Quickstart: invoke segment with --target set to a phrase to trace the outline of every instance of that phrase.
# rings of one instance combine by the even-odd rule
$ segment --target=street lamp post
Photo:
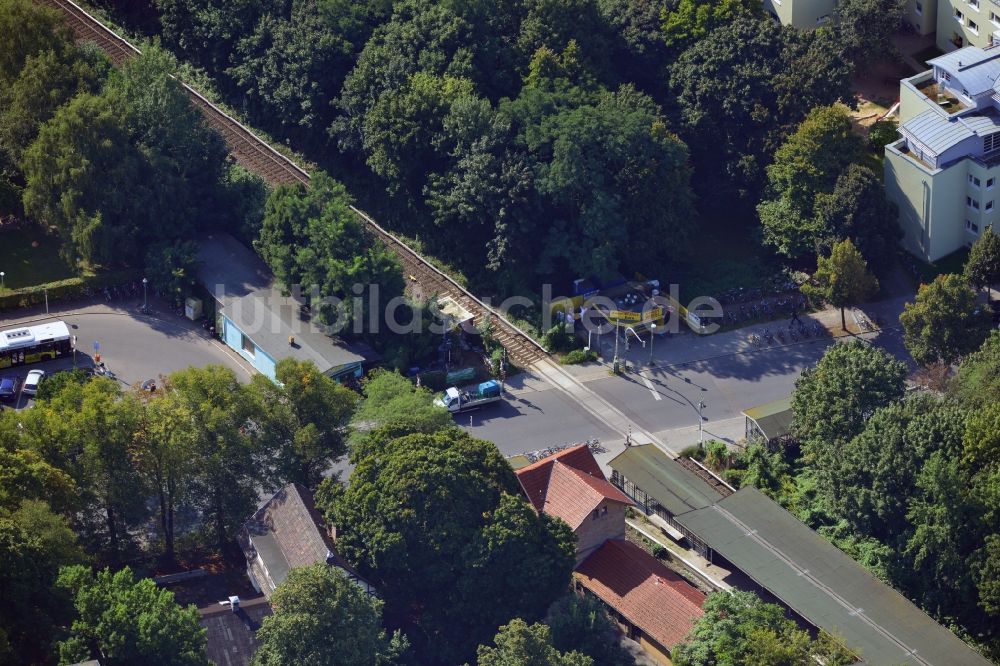
[[[1,271],[0,272],[0,289],[4,289],[4,282],[5,272]]]
[[[699,449],[703,448],[703,421],[702,410],[706,406],[704,402],[700,400],[698,404],[699,424]]]
[[[148,311],[148,306],[147,289],[148,279],[145,277],[143,277],[142,282],[143,286],[144,296],[143,311],[144,313]]]
[[[615,321],[615,348],[613,364],[613,372],[618,374],[619,366],[619,331],[619,327],[617,319]]]
[[[650,358],[649,363],[651,366],[654,364],[653,357],[653,342],[655,334],[655,331],[657,327],[655,323],[651,323],[650,328]]]

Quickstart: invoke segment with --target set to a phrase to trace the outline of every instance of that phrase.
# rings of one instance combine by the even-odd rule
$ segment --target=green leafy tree
[[[830,485],[821,485],[820,491],[835,519],[846,519],[856,534],[873,537],[886,544],[896,544],[909,532],[906,517],[908,501],[915,493],[916,477],[928,457],[938,449],[956,457],[962,451],[966,414],[961,409],[941,403],[932,397],[926,396],[898,402],[877,410],[865,426],[864,430],[841,450],[835,474],[823,475],[831,481]]]
[[[847,108],[842,105],[832,105],[812,109],[796,130],[775,153],[773,163],[766,168],[772,199],[759,204],[758,210],[764,229],[765,239],[782,253],[794,257],[816,249],[822,234],[822,227],[818,220],[812,219],[817,195],[833,191],[839,175],[859,157],[863,142],[852,130],[852,119]]]
[[[538,623],[529,626],[522,618],[516,618],[501,628],[493,640],[496,646],[480,645],[477,650],[478,666],[592,666],[596,663],[588,656],[576,651],[562,653],[552,646],[549,629],[546,625]]]
[[[0,509],[13,510],[24,500],[45,499],[58,511],[66,511],[76,506],[77,490],[74,480],[62,470],[45,461],[37,452],[29,449],[7,449],[0,446]]]
[[[55,587],[59,567],[83,562],[83,554],[76,545],[76,538],[64,519],[52,513],[44,502],[26,499],[16,510],[0,509],[0,587],[3,591],[4,604],[0,608],[0,656],[10,659],[9,663],[46,663],[50,658],[50,646],[59,626],[67,620],[63,595]]]
[[[802,285],[801,291],[810,298],[820,300],[840,309],[843,330],[847,331],[845,308],[863,300],[878,291],[878,281],[868,270],[867,262],[849,238],[835,244],[828,257],[819,256],[817,269],[810,281]]]
[[[821,483],[830,483],[829,475],[834,474],[844,445],[864,430],[867,422],[878,409],[891,404],[903,396],[907,370],[905,365],[884,351],[857,339],[830,347],[816,366],[805,370],[797,381],[792,397],[793,431],[800,440],[805,459],[816,471]]]
[[[875,270],[880,272],[888,270],[893,264],[902,234],[897,222],[898,210],[894,203],[887,199],[880,176],[869,168],[856,164],[850,164],[838,177],[831,193],[818,193],[815,200],[815,211],[819,236],[816,240],[826,247],[841,239],[850,239]]]
[[[451,414],[444,408],[433,404],[434,395],[425,388],[418,387],[410,380],[395,372],[380,370],[369,375],[362,384],[363,398],[353,418],[354,428],[363,431],[379,430],[401,434],[418,433],[430,434],[453,425]],[[365,455],[364,450],[355,450],[355,455]]]
[[[975,555],[973,575],[978,588],[981,608],[993,617],[1000,617],[1000,534],[992,534],[986,537],[986,545]]]
[[[193,606],[182,608],[176,603],[172,592],[161,589],[149,578],[137,581],[129,567],[112,574],[108,569],[92,574],[88,567],[75,566],[64,568],[60,574],[58,584],[71,595],[78,617],[73,622],[67,639],[59,643],[60,663],[68,664],[99,657],[101,663],[115,666],[142,663],[155,663],[167,666],[208,666],[209,662],[205,654],[205,629],[200,626],[198,610]]]
[[[872,64],[880,59],[897,55],[891,38],[900,29],[906,9],[906,0],[844,0],[836,5],[834,29],[841,47],[845,50],[848,58],[859,68],[867,64]]]
[[[17,79],[29,57],[50,51],[61,51],[72,44],[72,35],[59,13],[51,8],[40,6],[28,0],[3,0],[0,4],[0,33],[6,36],[4,47],[0,55],[0,85],[7,86]]]
[[[672,51],[679,52],[702,39],[713,30],[730,22],[736,18],[760,15],[760,4],[746,0],[677,0],[673,2],[665,3],[661,11],[663,39]]]
[[[594,663],[603,666],[634,666],[634,659],[619,643],[618,629],[609,616],[606,606],[600,601],[591,595],[580,596],[574,593],[569,593],[557,600],[549,610],[546,623],[550,629],[553,647],[561,652],[576,651],[590,657]]]
[[[834,641],[812,641],[807,633],[786,617],[783,609],[779,605],[766,603],[752,592],[736,591],[732,593],[715,593],[708,596],[703,607],[704,615],[698,619],[685,641],[675,648],[672,657],[677,666],[740,666],[744,664],[763,664],[789,666],[807,666],[814,663],[813,655],[822,653],[823,663],[839,666],[855,663],[855,659]]]
[[[905,304],[900,320],[903,327],[905,347],[917,362],[927,365],[936,362],[953,363],[960,357],[973,352],[981,346],[989,333],[991,326],[991,316],[988,309],[977,303],[975,293],[958,274],[939,275],[930,285],[921,285],[914,302]]]
[[[321,137],[333,120],[334,110],[330,102],[339,92],[345,77],[353,64],[352,57],[355,47],[348,39],[357,28],[355,20],[336,24],[325,15],[323,2],[292,2],[290,16],[266,14],[258,21],[253,31],[238,42],[229,73],[244,92],[250,107],[260,118],[272,118],[271,125],[278,125],[287,133],[300,138]],[[324,5],[348,5],[354,4],[338,2]]]
[[[894,118],[888,117],[877,121],[868,128],[868,132],[869,148],[881,152],[885,146],[898,140],[899,139],[898,128],[899,122]]]
[[[215,72],[219,72],[227,66],[236,44],[240,38],[250,34],[261,17],[279,11],[285,3],[270,0],[152,0],[156,8],[164,42],[178,52]]]
[[[190,425],[193,416],[189,409],[172,394],[149,400],[144,406],[136,433],[135,459],[138,469],[155,495],[157,500],[164,559],[171,563],[175,556],[175,513],[188,502],[199,471],[196,466],[198,456],[196,435]]]
[[[1000,237],[994,231],[992,225],[988,225],[981,236],[973,244],[964,268],[964,277],[972,286],[978,289],[983,289],[1000,281]]]
[[[175,304],[182,304],[197,283],[198,245],[194,240],[176,240],[155,244],[147,250],[145,258],[146,278],[165,298],[169,298]]]
[[[298,284],[306,295],[317,290],[320,302],[313,304],[323,321],[336,330],[345,330],[353,321],[355,333],[361,333],[366,322],[380,314],[376,308],[403,293],[404,285],[400,267],[390,251],[367,231],[351,207],[351,199],[343,185],[321,173],[314,173],[309,190],[299,186],[281,186],[267,200],[260,238],[255,245],[278,279],[289,288]],[[356,305],[355,284],[365,287],[360,310]],[[377,284],[378,293],[367,288]]]
[[[973,406],[982,406],[991,403],[994,396],[1000,393],[1000,331],[992,331],[979,349],[964,357],[959,367],[953,391],[962,403]]]
[[[49,120],[59,108],[80,92],[97,93],[111,65],[101,52],[93,48],[77,49],[66,47],[59,50],[48,50],[28,57],[22,69],[11,85],[0,88],[0,150],[5,151],[15,165],[19,163],[25,150],[34,140],[41,124]]]
[[[314,363],[289,359],[280,360],[276,367],[277,384],[262,376],[255,377],[250,384],[258,402],[268,410],[268,423],[279,443],[278,474],[282,482],[294,481],[311,488],[316,487],[331,464],[346,454],[348,425],[357,402],[356,394],[331,378],[319,372]]]
[[[849,89],[851,68],[832,46],[828,31],[803,31],[780,27],[773,20],[740,17],[721,26],[686,50],[669,67],[669,85],[675,97],[680,137],[690,146],[699,147],[691,154],[700,198],[710,197],[714,210],[725,211],[736,203],[754,204],[765,186],[765,166],[771,162],[773,154],[810,109],[852,98]]]
[[[302,664],[314,666],[373,666],[384,663],[385,656],[393,651],[381,623],[382,602],[365,592],[346,576],[342,569],[321,564],[293,569],[271,598],[274,614],[265,618],[257,634],[259,647],[253,658],[253,666],[292,666]]]
[[[192,461],[197,471],[192,490],[195,506],[202,511],[214,530],[217,547],[221,552],[257,504],[259,479],[267,476],[273,454],[265,435],[265,412],[246,388],[240,384],[232,371],[221,366],[208,366],[203,368],[191,368],[173,373],[167,378],[166,391],[190,416],[186,423],[194,442],[195,456]]]
[[[503,623],[514,617],[539,618],[568,585],[574,559],[574,543],[568,527],[534,513],[517,495],[517,483],[507,463],[492,444],[474,439],[454,428],[431,434],[414,434],[369,444],[367,455],[357,460],[347,489],[334,495],[329,517],[338,529],[338,548],[376,584],[391,616],[407,617],[415,626],[409,633],[422,663],[456,663],[465,659]],[[536,572],[529,585],[522,576],[525,570]]]

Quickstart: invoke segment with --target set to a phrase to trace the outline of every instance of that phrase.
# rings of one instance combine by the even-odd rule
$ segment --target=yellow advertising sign
[[[608,319],[617,321],[640,322],[642,319],[642,312],[637,312],[618,310],[611,310],[608,315]]]

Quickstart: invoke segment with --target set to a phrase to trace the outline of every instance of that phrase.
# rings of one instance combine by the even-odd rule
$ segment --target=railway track
[[[368,227],[398,258],[406,275],[414,278],[424,293],[434,293],[451,298],[474,316],[473,322],[478,326],[490,318],[494,323],[495,338],[506,348],[512,360],[521,367],[528,367],[538,361],[549,357],[548,352],[536,341],[433,265],[362,211],[352,206],[354,211]],[[219,108],[193,88],[182,83],[196,106],[201,110],[209,124],[223,136],[236,162],[248,170],[259,175],[272,186],[299,183],[309,186],[310,178],[308,173],[272,147],[241,123]],[[141,51],[70,0],[34,0],[38,4],[59,9],[78,40],[95,42],[118,67]]]

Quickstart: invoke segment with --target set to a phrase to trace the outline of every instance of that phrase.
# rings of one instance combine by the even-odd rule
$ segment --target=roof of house
[[[624,616],[664,647],[671,649],[682,641],[703,612],[702,605],[706,596],[640,547],[625,540],[612,539],[607,541],[576,568],[575,577],[590,591]]]
[[[259,645],[256,634],[264,618],[272,614],[272,609],[264,596],[256,599],[241,600],[239,609],[234,613],[229,606],[219,605],[198,609],[201,616],[200,623],[206,630],[206,653],[209,660],[219,666],[248,666]]]
[[[255,345],[277,361],[289,357],[302,361],[311,361],[324,373],[346,365],[361,363],[366,359],[360,347],[356,348],[326,334],[319,325],[302,318],[300,313],[302,301],[292,296],[285,296],[274,284],[274,278],[264,263],[255,253],[228,234],[216,234],[200,238],[198,277],[219,303],[223,315],[253,341]],[[294,344],[289,344],[289,337],[294,337]]]
[[[673,515],[708,506],[721,499],[722,495],[689,470],[654,445],[628,446],[623,452],[609,462],[609,466],[645,492],[647,496],[655,500]]]
[[[949,148],[964,140],[975,136],[975,132],[957,118],[953,117],[943,116],[934,109],[928,109],[905,122],[899,129],[902,134],[924,145],[927,149],[936,154],[940,154]]]
[[[754,421],[768,439],[772,439],[785,436],[790,432],[793,418],[791,403],[791,396],[767,403],[745,410],[743,414]]]
[[[812,624],[839,636],[868,664],[875,666],[904,664],[946,666],[985,666],[990,663],[943,626],[937,623],[900,594],[874,577],[848,556],[753,487],[744,487],[734,494],[715,503],[677,516],[678,522]]]
[[[938,67],[960,76],[960,81],[970,95],[978,95],[993,88],[1000,73],[1000,49],[983,49],[976,47],[965,47],[927,61],[929,65]]]
[[[607,481],[586,444],[561,451],[515,472],[526,496],[537,511],[562,519],[575,530],[591,512],[605,500],[631,505],[632,501],[620,490]]]
[[[292,568],[307,566],[320,562],[327,562],[343,569],[354,578],[358,577],[349,564],[338,555],[326,531],[321,528],[321,522],[310,492],[301,485],[292,483],[282,488],[255,513],[244,525],[239,537],[240,544],[249,562],[259,555],[275,587],[283,582]]]

